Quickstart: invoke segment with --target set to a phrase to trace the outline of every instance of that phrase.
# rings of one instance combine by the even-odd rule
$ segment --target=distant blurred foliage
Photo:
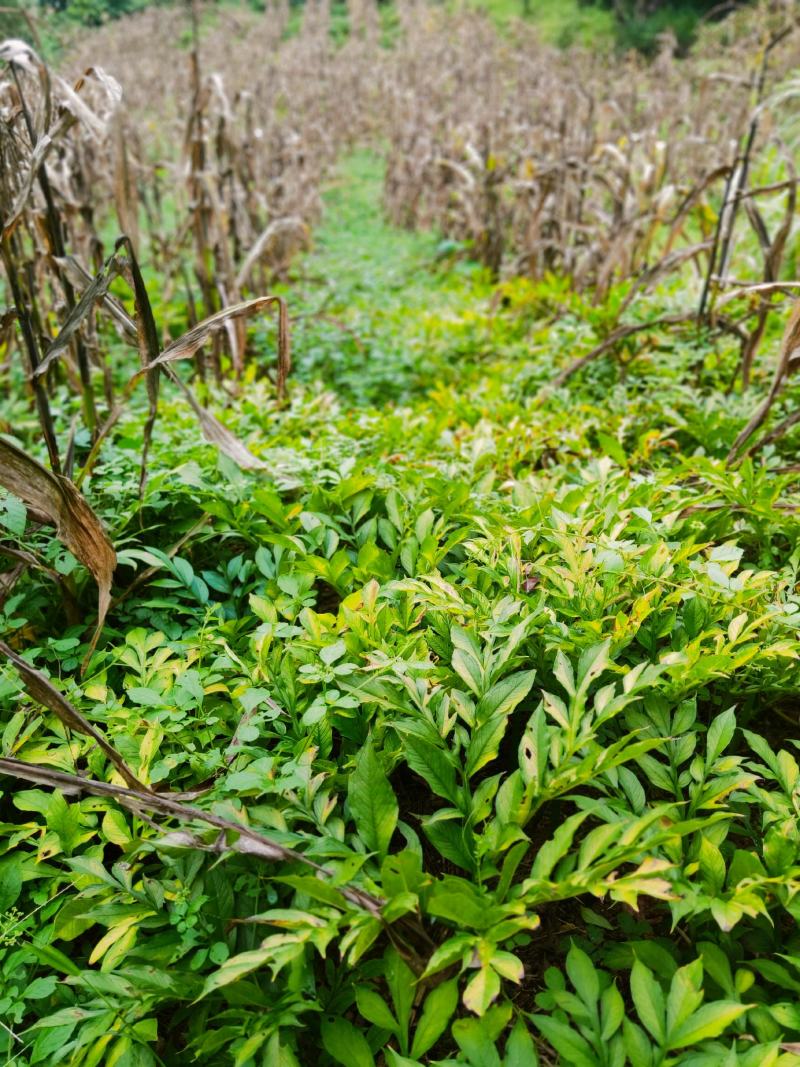
[[[154,0],[39,0],[40,9],[47,9],[63,13],[71,19],[85,25],[98,26],[108,19],[113,19],[142,9],[153,4]]]
[[[26,22],[21,10],[20,14],[16,14],[13,9],[18,8],[22,9],[22,4],[17,0],[8,0],[8,2],[2,5],[2,11],[0,11],[0,38],[5,38],[13,36],[25,36]]]
[[[34,44],[30,23],[30,15],[42,22],[42,16],[57,15],[85,26],[99,26],[104,22],[165,1],[161,0],[6,0],[0,7],[0,37],[18,37]]]
[[[581,0],[581,7],[614,12],[617,44],[624,49],[632,48],[652,55],[658,50],[660,37],[665,34],[673,33],[679,51],[683,52],[691,45],[701,20],[708,16],[715,17],[728,13],[731,8],[745,4],[750,0],[733,0],[723,5],[714,0]],[[58,12],[72,21],[89,26],[97,26],[108,20],[151,6],[174,3],[174,0],[37,0],[10,0],[1,7],[44,12]],[[27,39],[29,35],[24,17],[0,13],[0,32],[4,36],[15,34]],[[523,15],[541,17],[544,4],[531,5],[530,0],[523,0]],[[248,7],[264,10],[264,0],[248,0]],[[292,0],[292,7],[304,7],[304,0]],[[484,6],[491,9],[493,3],[489,0]]]
[[[729,13],[732,8],[743,5],[749,0],[733,0],[729,3],[720,3],[715,0],[615,0],[584,0],[585,5],[612,10],[616,19],[616,33],[618,44],[624,48],[633,48],[648,53],[654,53],[659,48],[659,38],[666,33],[674,34],[679,50],[684,51],[691,45],[700,22],[707,16],[716,17]]]

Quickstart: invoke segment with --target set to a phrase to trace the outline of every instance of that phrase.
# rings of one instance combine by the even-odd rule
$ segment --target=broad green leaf
[[[77,1023],[106,1014],[105,1008],[95,1009],[88,1009],[76,1005],[60,1009],[37,1021],[31,1025],[31,1029],[50,1029],[67,1025],[73,1026]]]
[[[572,667],[563,652],[559,650],[556,655],[554,665],[553,672],[555,676],[569,696],[574,696],[575,692],[575,680]]]
[[[497,949],[495,949],[490,958],[490,963],[493,968],[501,977],[518,984],[521,983],[524,977],[524,966],[517,956],[512,953]]]
[[[446,819],[426,819],[423,825],[424,833],[440,854],[445,858],[465,871],[474,872],[476,864],[468,843],[471,833],[464,825],[456,812],[454,817]]]
[[[78,895],[69,900],[59,911],[54,920],[54,931],[58,940],[71,941],[83,933],[97,922],[93,907],[92,900],[82,895]]]
[[[780,1026],[793,1030],[800,1030],[800,1004],[789,1002],[772,1004],[769,1009],[772,1016]],[[30,992],[26,992],[26,996],[30,996]]]
[[[551,839],[544,843],[537,854],[531,870],[530,880],[544,879],[549,878],[555,866],[567,853],[572,844],[576,832],[588,816],[590,812],[578,812],[565,820],[556,830]]]
[[[236,981],[267,963],[273,958],[273,949],[261,947],[232,956],[219,968],[207,977],[199,998],[201,999],[220,988],[230,984]]]
[[[374,990],[360,985],[356,991],[356,1001],[359,1013],[369,1022],[376,1026],[394,1033],[399,1032],[399,1025],[384,999]]]
[[[444,752],[427,741],[412,735],[405,735],[403,749],[407,764],[428,783],[435,794],[457,805],[459,800],[459,791],[456,784],[455,769],[449,758]]]
[[[238,700],[246,712],[250,713],[257,707],[264,702],[272,698],[269,690],[262,687],[249,688],[238,696]],[[237,736],[242,739],[241,727],[237,732]]]
[[[386,1047],[383,1051],[387,1058],[387,1067],[422,1067],[419,1061],[408,1057],[403,1056],[390,1047]]]
[[[485,896],[469,882],[461,878],[447,877],[434,884],[429,893],[427,908],[429,914],[449,920],[457,926],[464,926],[479,930],[484,928],[492,919],[488,912],[488,902]]]
[[[357,756],[354,770],[348,782],[348,801],[359,835],[368,849],[383,856],[387,853],[398,819],[398,806],[396,798],[371,741],[368,739]]]
[[[450,637],[454,648],[459,649],[467,653],[475,660],[480,661],[481,657],[481,647],[478,641],[476,634],[460,625],[453,623],[450,628]],[[457,594],[452,586],[445,586],[455,597]]]
[[[767,980],[779,986],[785,990],[800,994],[800,980],[792,975],[786,967],[772,960],[757,960],[752,962],[751,966]],[[707,973],[714,975],[712,969],[706,964]],[[704,942],[703,952],[705,961],[706,946]]]
[[[638,758],[637,762],[642,769],[646,777],[654,786],[663,791],[669,792],[674,788],[674,784],[669,769],[652,756],[645,755]]]
[[[566,971],[575,989],[583,1002],[593,1009],[599,999],[600,993],[599,977],[588,955],[582,950],[573,944],[566,957]]]
[[[720,893],[724,886],[726,874],[726,866],[721,852],[713,843],[704,837],[701,837],[698,857],[699,869],[706,891],[712,895]]]
[[[340,640],[332,644],[324,647],[319,651],[319,656],[323,663],[330,665],[336,662],[344,656],[346,652],[346,647],[344,641]]]
[[[630,981],[631,994],[640,1020],[655,1040],[661,1044],[666,1042],[666,1010],[662,988],[651,971],[637,959],[633,965]]]
[[[9,494],[2,501],[0,508],[0,524],[13,534],[20,537],[24,534],[27,520],[27,510],[23,502],[16,497]]]
[[[692,595],[684,604],[681,615],[687,635],[690,640],[694,640],[702,631],[707,619],[707,611],[703,600],[698,595]]]
[[[733,737],[736,727],[735,713],[733,709],[729,709],[715,717],[708,729],[706,740],[707,755],[706,762],[709,767],[714,763],[718,756],[722,754],[730,743]]]
[[[458,978],[453,978],[435,987],[425,998],[421,1014],[415,1030],[410,1056],[417,1058],[423,1056],[436,1042],[448,1026],[458,1003]]]
[[[535,676],[535,670],[525,670],[516,672],[494,684],[478,703],[476,710],[477,721],[481,722],[495,715],[509,715],[529,693],[532,687]]]
[[[450,938],[442,943],[432,954],[424,971],[422,977],[427,978],[454,964],[459,959],[472,947],[475,942],[474,936],[461,933]]]
[[[500,978],[490,966],[484,963],[470,980],[463,993],[463,1003],[468,1009],[480,1017],[486,1012],[489,1007],[500,994],[501,984]]]
[[[579,660],[577,672],[577,694],[585,694],[591,682],[600,675],[609,663],[610,641],[604,641],[585,650]]]
[[[429,876],[423,875],[422,860],[419,854],[407,849],[385,858],[381,868],[381,883],[384,893],[391,897],[404,893],[410,893],[417,894],[425,883],[429,881]]]
[[[733,900],[725,900],[720,899],[712,901],[710,909],[713,917],[723,931],[728,932],[734,928],[741,920],[744,916],[745,912],[741,905]]]
[[[480,697],[483,690],[484,682],[483,671],[479,661],[469,653],[457,647],[452,654],[452,666],[454,670],[476,696]]]
[[[102,829],[104,834],[112,843],[124,848],[130,846],[132,842],[132,838],[125,815],[121,811],[115,810],[110,810],[105,813],[102,823]]]
[[[109,1050],[105,1059],[105,1067],[127,1067],[128,1064],[135,1064],[139,1067],[142,1059],[136,1055],[137,1044],[136,1046],[131,1037],[127,1035],[122,1035]]]
[[[129,699],[142,706],[157,707],[164,705],[165,699],[162,695],[150,688],[144,687],[132,687],[127,690],[127,695]]]
[[[601,1037],[604,1042],[609,1041],[622,1025],[625,1013],[625,1006],[623,998],[614,982],[603,991],[601,998],[601,1022],[602,1028]]]
[[[493,1036],[483,1025],[486,1018],[486,1014],[482,1019],[465,1018],[459,1019],[453,1024],[452,1033],[461,1051],[462,1055],[457,1062],[466,1062],[471,1067],[501,1067],[501,1061]]]
[[[33,980],[25,989],[23,993],[23,999],[28,1000],[33,1000],[44,999],[50,996],[57,986],[58,980],[55,975],[49,975],[40,977]]]
[[[538,1067],[539,1061],[533,1040],[521,1018],[517,1018],[505,1046],[505,1052],[503,1062],[503,1067]]]
[[[536,1014],[531,1017],[533,1022],[547,1041],[558,1053],[562,1059],[564,1064],[570,1067],[597,1067],[598,1060],[589,1043],[575,1030],[565,1023],[546,1015]]]
[[[489,719],[474,731],[468,746],[466,756],[466,773],[469,778],[487,764],[497,757],[502,739],[509,721],[507,716],[501,715]]]
[[[69,976],[76,977],[81,974],[81,969],[74,961],[52,945],[41,943],[35,940],[30,945],[31,952],[45,965]]]
[[[400,1039],[407,1045],[407,1035],[409,1022],[416,992],[415,976],[396,949],[393,947],[386,952],[386,963],[385,976],[391,996],[395,1016],[398,1021]]]
[[[597,436],[599,445],[603,452],[621,466],[623,467],[627,466],[628,458],[624,448],[617,439],[606,433],[599,430]]]
[[[626,1017],[623,1021],[623,1037],[624,1047],[630,1064],[639,1067],[652,1067],[656,1050],[650,1037],[643,1029]]]
[[[735,997],[735,986],[730,962],[726,954],[719,945],[709,942],[698,942],[696,948],[700,951],[704,973],[710,976],[731,1000]]]
[[[286,875],[275,880],[288,885],[322,903],[344,910],[349,906],[341,891],[329,882],[313,875]]]
[[[6,857],[0,863],[0,914],[7,911],[17,900],[22,890],[22,865],[19,857]]]
[[[702,984],[703,972],[701,959],[677,970],[672,979],[667,999],[667,1021],[666,1026],[668,1041],[700,1005],[703,999]]]
[[[541,703],[531,717],[521,740],[518,754],[520,771],[525,785],[532,785],[538,793],[543,784],[547,766],[550,746],[548,729],[546,721],[544,708]]]
[[[341,1017],[333,1019],[322,1019],[321,1034],[324,1048],[333,1059],[344,1067],[375,1067],[374,1057],[362,1032],[346,1019]]]
[[[511,887],[512,882],[521,862],[532,846],[530,841],[527,837],[509,848],[503,860],[500,877],[495,890],[495,899],[499,901],[505,900]]]
[[[718,1001],[704,1005],[695,1012],[673,1033],[669,1037],[668,1048],[672,1050],[686,1047],[701,1041],[721,1035],[728,1026],[753,1006],[729,1001]]]
[[[265,1049],[263,1063],[265,1067],[300,1067],[300,1063],[295,1054],[281,1039],[280,1033],[276,1032],[271,1035]],[[242,1056],[242,1049],[239,1050],[235,1067],[240,1067],[239,1059],[241,1062],[241,1067],[243,1067],[257,1050],[257,1048],[249,1055]]]

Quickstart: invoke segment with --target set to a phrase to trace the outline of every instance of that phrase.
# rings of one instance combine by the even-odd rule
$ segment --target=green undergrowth
[[[775,452],[730,472],[722,462],[753,401],[725,391],[737,355],[694,334],[646,332],[556,390],[553,375],[606,334],[621,292],[597,307],[557,279],[493,284],[459,247],[388,228],[380,213],[380,165],[358,153],[339,169],[314,246],[286,287],[294,320],[295,371],[287,409],[278,410],[268,379],[273,326],[254,326],[255,361],[236,398],[208,390],[215,411],[266,466],[247,474],[202,441],[186,405],[165,382],[143,499],[137,498],[143,412],[132,406],[83,490],[107,524],[119,556],[112,610],[85,675],[78,673],[89,631],[71,618],[51,571],[88,614],[95,593],[84,571],[8,497],[0,513],[8,540],[37,546],[47,570],[29,570],[2,605],[2,631],[110,740],[145,784],[247,826],[323,868],[237,849],[237,834],[122,808],[110,797],[65,795],[4,778],[0,806],[0,1048],[6,1064],[411,1067],[417,1065],[612,1067],[756,1067],[800,1064],[797,704],[800,542],[793,477]],[[121,785],[101,751],[25,697],[11,667],[1,676],[2,754]],[[35,416],[21,400],[4,399],[3,429],[29,447],[36,441]],[[643,322],[688,297],[672,288],[636,305]],[[73,414],[66,402],[56,413],[63,430]]]
[[[476,0],[467,0],[468,6],[484,12],[501,27],[511,27],[516,20],[523,19],[532,22],[543,40],[557,47],[566,47],[577,45],[595,49],[607,49],[613,46],[617,29],[614,11],[591,3],[587,4],[577,0]]]
[[[422,395],[443,376],[457,381],[461,365],[487,347],[486,307],[494,290],[486,270],[462,257],[463,248],[432,235],[397,230],[384,220],[381,201],[383,167],[379,156],[364,152],[354,154],[339,169],[327,197],[327,213],[314,238],[314,251],[304,261],[285,294],[294,305],[300,304],[293,332],[297,378],[334,390],[343,402],[364,406],[398,402]],[[463,347],[464,360],[454,359]]]

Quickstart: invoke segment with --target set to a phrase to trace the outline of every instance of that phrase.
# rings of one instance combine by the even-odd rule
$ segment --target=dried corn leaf
[[[166,368],[165,372],[184,394],[199,422],[203,435],[208,442],[214,445],[241,468],[247,470],[264,469],[266,465],[249,451],[245,445],[213,415],[201,406],[191,389],[170,368]]]
[[[106,261],[100,271],[93,278],[72,258],[64,260],[78,283],[86,286],[78,302],[47,351],[35,374],[40,377],[67,348],[70,340],[94,306],[100,303],[114,316],[128,335],[139,340],[140,353],[150,351],[150,346],[157,346],[155,327],[151,311],[148,322],[147,311],[135,291],[141,326],[137,327],[113,297],[108,296],[108,288],[114,279],[130,269],[116,250]],[[237,437],[199,404],[192,390],[167,366],[164,373],[182,390],[198,420],[204,437],[243,469],[263,469],[264,464],[252,454]],[[130,386],[147,370],[149,383],[159,368],[152,369],[158,360],[146,361],[142,371],[133,378]],[[101,438],[106,436],[105,426],[100,433]],[[271,301],[277,298],[262,298]]]
[[[45,374],[52,364],[68,347],[71,339],[97,302],[104,299],[112,282],[122,271],[119,254],[115,252],[106,261],[102,268],[90,282],[70,314],[56,337],[49,346],[34,373],[34,378]]]
[[[9,441],[0,439],[0,484],[32,508],[38,516],[55,526],[57,537],[93,575],[98,587],[98,621],[92,647],[103,624],[110,601],[110,588],[116,561],[114,549],[101,523],[84,498],[69,479],[53,473]]]
[[[280,296],[264,296],[232,305],[203,320],[172,343],[145,368],[150,371],[164,364],[193,358],[209,337],[225,327],[227,323],[236,318],[248,316],[270,305],[276,305],[278,309],[278,366],[277,389],[279,401],[284,398],[286,382],[290,368],[290,348],[288,322],[288,313],[285,301]]]

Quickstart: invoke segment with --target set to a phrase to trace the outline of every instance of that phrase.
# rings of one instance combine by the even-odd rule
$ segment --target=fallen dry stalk
[[[736,439],[728,454],[726,462],[730,465],[742,457],[742,449],[766,420],[777,398],[783,390],[790,376],[800,363],[800,300],[794,306],[785,329],[773,378],[768,392]],[[750,446],[744,454],[751,454],[766,444],[768,440],[776,440],[776,430],[773,433]],[[791,414],[777,429],[778,435],[799,421]]]
[[[199,822],[216,828],[226,836],[207,846],[196,838],[191,841],[193,846],[216,852],[237,852],[254,856],[273,862],[284,862],[301,864],[324,877],[331,877],[330,872],[301,853],[280,844],[246,825],[185,804],[169,797],[139,788],[126,788],[10,758],[0,758],[0,773],[60,791],[66,794],[84,793],[111,798],[136,814],[147,811],[184,822]],[[336,888],[348,902],[379,918],[384,901],[379,898],[359,889],[344,885]]]

